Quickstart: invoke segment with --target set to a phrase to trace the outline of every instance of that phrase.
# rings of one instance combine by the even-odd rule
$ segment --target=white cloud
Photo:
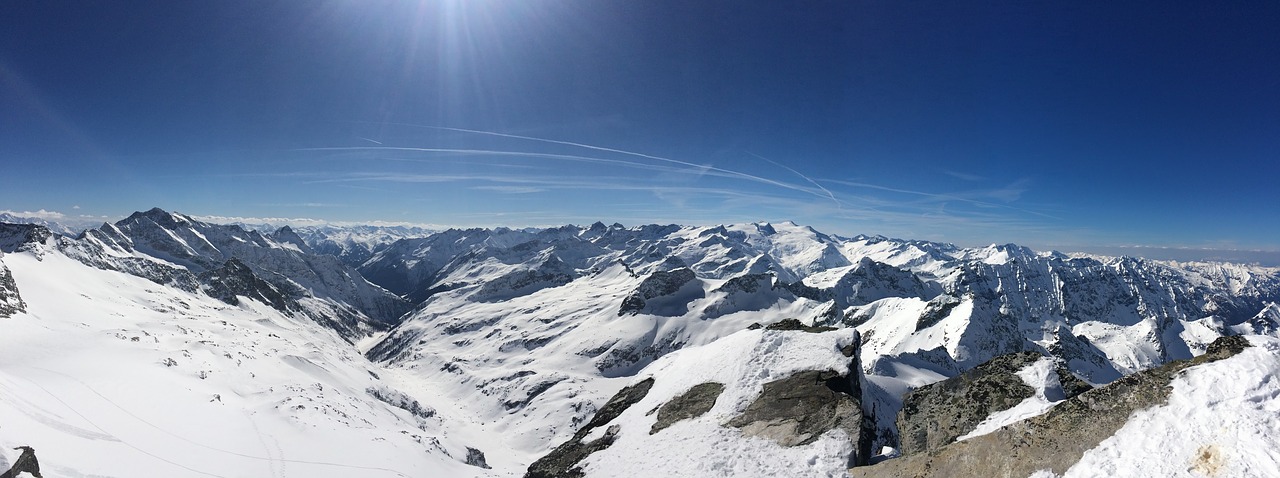
[[[35,218],[47,220],[58,220],[67,217],[63,214],[55,211],[48,211],[44,209],[41,209],[37,211],[22,211],[0,210],[0,214],[8,214],[12,216],[26,218]]]

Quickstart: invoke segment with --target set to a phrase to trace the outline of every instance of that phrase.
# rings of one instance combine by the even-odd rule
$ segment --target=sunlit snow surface
[[[654,376],[656,382],[644,399],[629,408],[613,423],[620,425],[617,441],[608,448],[584,459],[583,469],[591,476],[628,476],[630,470],[643,470],[645,475],[710,477],[845,476],[852,447],[850,438],[843,431],[831,430],[809,445],[784,447],[769,439],[744,436],[737,428],[721,426],[740,414],[761,392],[765,383],[784,378],[803,370],[830,370],[847,374],[851,360],[838,351],[858,338],[852,329],[842,329],[820,334],[758,330],[738,332],[712,343],[671,353],[646,368],[634,381]],[[701,417],[679,421],[651,436],[650,429],[658,417],[652,411],[696,385],[715,381],[727,386],[711,409]]]
[[[1280,339],[1252,335],[1249,339],[1254,346],[1231,358],[1186,370],[1174,378],[1168,404],[1135,413],[1116,434],[1085,454],[1081,461],[1064,473],[1067,478],[1128,476],[1159,477],[1280,477]]]
[[[472,476],[486,471],[460,462],[466,448],[451,438],[447,429],[467,428],[435,417],[423,418],[373,399],[366,388],[397,386],[374,377],[378,370],[332,332],[304,319],[293,319],[250,300],[236,307],[120,273],[91,269],[52,251],[39,260],[31,253],[5,254],[4,259],[20,286],[29,311],[1,321],[5,345],[0,350],[0,445],[8,449],[25,444],[36,449],[45,476],[67,477],[330,476]]]

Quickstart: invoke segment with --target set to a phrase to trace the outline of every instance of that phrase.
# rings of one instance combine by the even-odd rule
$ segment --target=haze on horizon
[[[334,221],[385,221],[462,226],[520,226],[594,222],[707,224],[789,220],[841,235],[871,234],[973,245],[1014,242],[1042,249],[1078,250],[1138,246],[1147,251],[1261,251],[1274,259],[1280,247],[1280,195],[1274,185],[1280,171],[1280,37],[1280,4],[1010,5],[938,2],[814,2],[801,7],[773,2],[460,1],[259,3],[87,2],[11,2],[0,7],[0,153],[4,171],[0,210],[111,220],[155,206],[192,215],[312,218]]]

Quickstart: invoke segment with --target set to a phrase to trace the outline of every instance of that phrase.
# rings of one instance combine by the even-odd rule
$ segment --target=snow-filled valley
[[[780,476],[843,476],[851,465],[896,461],[904,393],[963,374],[1006,353],[1031,352],[1044,356],[1013,374],[1029,391],[951,439],[967,442],[1074,402],[1067,382],[1102,391],[1122,377],[1205,354],[1220,336],[1248,335],[1253,345],[1236,356],[1197,365],[1174,378],[1167,404],[1140,409],[1127,424],[1084,454],[1064,476],[1271,476],[1278,471],[1280,347],[1274,338],[1280,325],[1280,269],[1224,263],[1181,263],[1037,252],[1011,244],[974,248],[873,236],[837,237],[790,223],[707,227],[603,225],[530,230],[494,229],[379,232],[373,229],[256,231],[153,209],[69,238],[35,226],[0,225],[0,469],[16,462],[19,446],[33,446],[46,476],[262,476],[522,476],[544,462],[550,476]],[[819,381],[798,412],[780,411],[770,394],[803,389],[788,380],[810,372]],[[1206,464],[1155,466],[1165,450]]]

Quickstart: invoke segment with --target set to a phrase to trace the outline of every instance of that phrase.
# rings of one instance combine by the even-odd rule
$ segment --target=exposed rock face
[[[772,439],[785,447],[811,443],[828,430],[838,427],[844,429],[851,436],[858,436],[861,419],[860,401],[852,395],[854,391],[849,379],[833,371],[804,371],[786,378],[766,383],[761,394],[742,414],[728,422],[729,426],[741,428],[744,434]]]
[[[1126,376],[1108,385],[1081,394],[1057,405],[1045,414],[1015,423],[988,434],[953,443],[929,452],[888,460],[873,466],[850,469],[851,475],[857,477],[887,477],[1028,476],[1040,470],[1048,470],[1059,476],[1080,460],[1085,453],[1121,429],[1135,411],[1162,405],[1167,401],[1171,389],[1170,383],[1176,374],[1189,367],[1220,360],[1239,353],[1250,344],[1243,337],[1231,336],[1218,338],[1208,348],[1206,353],[1193,359],[1170,362],[1163,366]]]
[[[223,267],[203,272],[199,277],[206,284],[204,290],[210,296],[232,305],[238,305],[239,301],[237,297],[242,296],[259,301],[281,311],[286,312],[299,310],[295,302],[290,300],[290,294],[255,275],[251,269],[238,260],[233,258],[225,262]]]
[[[915,331],[919,331],[934,325],[939,321],[946,317],[955,307],[961,303],[960,299],[951,295],[941,294],[929,301],[917,322]]]
[[[793,446],[809,444],[828,431],[834,429],[842,429],[854,443],[854,451],[848,461],[849,466],[859,466],[865,464],[870,455],[871,433],[864,425],[865,420],[862,404],[861,370],[855,349],[841,352],[851,358],[850,373],[845,375],[832,371],[803,371],[782,379],[764,383],[762,393],[739,415],[725,425],[740,428],[745,435],[771,439],[784,446]]]
[[[589,442],[582,441],[591,431],[614,420],[625,410],[645,397],[654,384],[654,378],[649,378],[631,386],[623,388],[610,399],[583,428],[579,429],[572,438],[559,446],[547,455],[529,465],[525,478],[545,478],[578,477],[584,476],[583,471],[578,467],[578,463],[592,453],[609,447],[615,439],[617,431],[616,426],[610,427],[602,437]]]
[[[650,430],[650,434],[654,434],[670,426],[678,421],[691,418],[695,418],[704,414],[712,408],[725,387],[722,383],[709,382],[696,385],[683,394],[674,398],[662,406],[658,411],[657,420]]]
[[[10,317],[16,313],[25,312],[26,306],[18,292],[17,285],[11,273],[2,261],[0,261],[0,318],[5,318]],[[0,253],[1,259],[4,253]]]
[[[527,294],[547,288],[556,287],[567,284],[576,278],[574,270],[555,255],[551,255],[532,268],[516,271],[484,283],[473,295],[472,300],[492,302],[496,302]]]
[[[630,294],[624,300],[617,315],[636,314],[645,309],[648,301],[661,297],[674,295],[686,284],[696,279],[694,272],[686,267],[673,270],[655,272],[648,277]]]
[[[0,223],[0,252],[7,252],[11,253],[16,252],[28,244],[43,243],[47,242],[54,234],[47,228],[43,226],[32,224],[20,224]]]
[[[934,450],[952,443],[956,438],[972,431],[992,413],[1011,408],[1036,392],[1015,373],[1040,359],[1041,355],[1034,352],[1019,352],[998,357],[950,379],[921,387],[907,394],[897,420],[901,443],[900,450],[903,456]]]
[[[1056,373],[1059,379],[1065,399],[1069,399],[1093,389],[1093,386],[1076,376],[1068,369],[1060,365],[1056,369]]]
[[[812,333],[818,333],[835,330],[835,327],[819,326],[807,326],[796,319],[785,319],[778,322],[765,326],[765,330],[778,330],[801,331]]]
[[[836,282],[830,290],[832,297],[841,308],[866,304],[887,297],[914,297],[921,298],[926,296],[926,287],[916,275],[908,271],[864,257],[850,270]]]
[[[15,447],[14,449],[23,451],[12,467],[0,475],[0,478],[16,478],[21,474],[25,472],[37,478],[43,478],[40,472],[40,467],[33,448],[27,446]]]
[[[467,455],[465,461],[466,464],[485,469],[492,469],[487,463],[484,453],[480,450],[474,448],[466,447]]]

